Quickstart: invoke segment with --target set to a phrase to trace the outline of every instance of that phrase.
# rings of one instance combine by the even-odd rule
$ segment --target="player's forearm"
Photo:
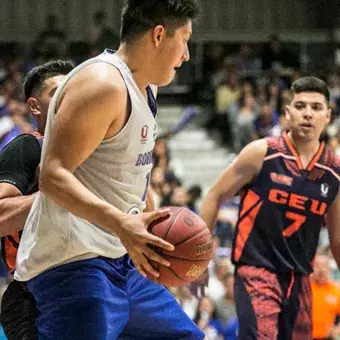
[[[213,192],[209,192],[205,197],[202,202],[200,209],[199,215],[204,221],[207,225],[211,232],[212,231],[213,231],[217,218],[218,211],[221,205],[220,198],[216,196]]]
[[[144,212],[151,212],[155,210],[156,209],[155,204],[155,202],[152,194],[150,190],[150,188],[149,188],[147,193],[146,202],[146,206],[144,210]]]
[[[120,219],[126,215],[113,206],[97,197],[88,189],[70,172],[63,168],[53,168],[47,165],[45,170],[44,166],[40,177],[40,183],[39,185],[40,191],[57,203],[57,204],[66,209],[75,215],[92,223],[111,233],[119,233]]]
[[[27,196],[22,196],[16,197],[4,198],[0,200],[0,237],[6,236],[22,230],[24,226],[35,197],[35,195],[29,195]]]

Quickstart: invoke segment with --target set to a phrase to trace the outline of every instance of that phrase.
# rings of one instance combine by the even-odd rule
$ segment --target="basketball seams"
[[[173,245],[176,246],[180,245],[184,243],[190,239],[194,236],[201,234],[203,230],[204,231],[208,229],[205,226],[201,228],[202,229],[197,230],[188,236],[186,239],[182,240],[179,242]]]
[[[176,276],[181,282],[188,283],[192,282],[192,280],[190,280],[188,281],[179,276],[178,275],[171,267],[166,267],[167,271],[168,270],[173,273],[175,277]]]
[[[183,262],[203,262],[210,261],[210,259],[198,258],[199,259],[192,258],[194,259],[190,258],[186,258],[175,256],[169,255],[167,254],[169,253],[165,254],[167,259],[169,258],[169,260],[174,259],[178,259],[182,261]],[[170,267],[165,267],[168,268]]]
[[[173,220],[171,222],[171,224],[170,224],[168,229],[165,235],[164,240],[167,240],[167,237],[176,220],[179,215],[184,209],[185,208],[180,208],[182,209],[179,209],[177,213],[174,216]]]

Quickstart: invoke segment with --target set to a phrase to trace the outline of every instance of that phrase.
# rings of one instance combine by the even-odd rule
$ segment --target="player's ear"
[[[158,25],[152,30],[152,34],[153,42],[154,43],[157,48],[163,40],[165,36],[166,32],[164,26],[162,25]]]
[[[30,111],[33,115],[39,115],[41,114],[39,104],[37,99],[32,97],[30,97],[27,101],[27,105]]]
[[[327,124],[330,122],[332,114],[332,109],[330,108],[328,108],[327,113]]]
[[[290,121],[290,105],[286,105],[285,108],[285,116],[288,121]]]

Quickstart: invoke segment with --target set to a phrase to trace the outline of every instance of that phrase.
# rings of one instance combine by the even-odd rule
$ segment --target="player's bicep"
[[[212,190],[216,191],[221,200],[234,196],[240,190],[254,179],[262,167],[264,157],[267,151],[267,142],[264,140],[258,140],[247,145],[221,175],[214,185]]]
[[[115,85],[113,80],[102,79],[91,81],[91,72],[75,79],[73,83],[69,83],[56,114],[46,152],[46,157],[42,169],[43,173],[45,165],[51,168],[60,166],[73,172],[78,166],[84,162],[95,149],[105,138],[107,132],[110,126],[115,120],[116,114],[121,113],[122,94],[126,89]]]
[[[329,208],[325,217],[326,225],[328,229],[330,242],[337,245],[340,245],[340,194],[339,192],[335,200]]]

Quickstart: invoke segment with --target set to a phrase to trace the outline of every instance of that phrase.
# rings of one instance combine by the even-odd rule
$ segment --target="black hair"
[[[136,39],[149,30],[158,25],[162,25],[166,28],[167,32],[171,37],[176,29],[186,24],[189,19],[193,20],[198,16],[199,8],[196,0],[127,0],[122,12],[121,21],[121,41],[129,43],[134,42]]]
[[[329,103],[330,95],[328,88],[326,84],[323,80],[320,79],[315,77],[310,76],[308,77],[303,77],[298,79],[291,85],[290,92],[291,99],[294,99],[293,98],[296,93],[307,92],[316,92],[321,94],[325,97],[327,104]]]
[[[54,61],[51,61],[38,66],[33,68],[26,76],[24,82],[24,92],[26,100],[38,92],[41,91],[44,86],[44,82],[48,79],[55,76],[68,74],[74,67],[74,64],[69,61],[58,60]]]

